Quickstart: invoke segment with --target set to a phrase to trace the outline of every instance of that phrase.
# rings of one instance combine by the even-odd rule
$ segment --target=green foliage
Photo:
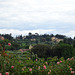
[[[50,58],[52,57],[48,57],[47,61],[46,62],[44,58],[38,59],[40,58],[36,57],[35,60],[32,60],[32,58],[34,58],[36,55],[33,53],[32,55],[31,53],[26,51],[27,52],[13,51],[6,51],[7,55],[8,56],[3,57],[5,56],[0,55],[0,64],[1,70],[0,68],[0,73],[2,73],[2,75],[5,75],[6,72],[9,72],[9,75],[72,75],[71,71],[75,71],[75,60],[72,56],[72,58],[69,58],[66,60],[65,61],[63,57],[59,59],[56,57]],[[11,68],[11,66],[14,66],[14,68]],[[73,74],[74,75],[75,73]]]
[[[39,58],[43,57],[46,58],[50,56],[51,56],[51,49],[50,45],[42,44],[38,44],[34,46],[31,50],[33,52],[39,56],[37,57],[41,57]]]
[[[72,52],[72,56],[75,56],[75,47]]]
[[[38,57],[43,58],[51,57],[58,56],[58,58],[64,57],[66,59],[75,55],[75,49],[73,48],[74,47],[68,44],[61,43],[59,44],[58,44],[52,47],[50,45],[40,44],[34,46],[31,51],[38,55]]]
[[[19,48],[28,49],[29,49],[29,45],[26,45],[26,43],[21,43]]]
[[[2,45],[1,47],[0,45],[0,51],[4,50],[3,49]]]
[[[5,45],[5,50],[11,50],[11,46]]]
[[[75,40],[74,38],[73,46],[75,49]]]
[[[18,50],[20,46],[18,43],[14,42],[12,44],[12,50]]]
[[[54,47],[53,48],[53,56],[58,56],[58,58],[63,57],[66,59],[66,58],[74,56],[73,55],[73,53],[72,53],[74,49],[71,45],[62,43],[62,44],[57,45]]]
[[[1,37],[2,35],[5,39],[12,40],[13,40],[13,37],[11,35],[13,34],[9,33],[11,34],[1,34],[3,35],[0,34]]]

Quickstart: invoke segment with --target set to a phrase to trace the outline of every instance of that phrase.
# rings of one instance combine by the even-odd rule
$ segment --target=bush
[[[31,53],[26,52],[22,53],[24,52],[14,51],[5,51],[7,52],[2,52],[0,55],[0,68],[1,66],[0,73],[2,75],[8,75],[5,73],[9,73],[9,75],[75,75],[75,61],[74,57],[70,58],[69,58],[66,60],[65,61],[63,57],[59,59],[56,58],[58,57],[52,57],[54,58],[49,57],[46,62],[44,59],[45,58],[39,58],[41,59],[36,58],[35,60],[32,60],[31,57],[32,56]],[[34,55],[33,58],[35,57]]]
[[[42,57],[46,58],[50,56],[51,56],[52,51],[50,45],[42,44],[37,44],[39,45],[35,45],[31,50],[33,52],[38,55],[38,57],[42,58]]]
[[[53,47],[53,56],[58,56],[58,58],[63,57],[66,59],[67,58],[72,57],[74,48],[70,45],[68,44],[58,44],[60,45],[55,45],[57,46]]]
[[[11,46],[5,45],[5,50],[11,50]]]
[[[12,42],[12,50],[18,50],[20,46],[18,43],[14,42],[13,44]]]
[[[3,49],[2,45],[1,47],[0,45],[0,51],[4,50]]]

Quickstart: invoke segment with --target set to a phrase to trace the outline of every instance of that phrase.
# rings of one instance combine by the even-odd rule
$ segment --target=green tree
[[[53,50],[53,56],[58,56],[58,58],[63,57],[66,59],[67,58],[72,57],[72,53],[74,49],[72,45],[71,47],[71,45],[62,43],[63,44],[60,44],[54,47]]]
[[[38,57],[42,58],[42,57],[46,58],[51,56],[51,46],[46,44],[38,44],[34,46],[31,50],[33,52],[38,55]]]
[[[75,41],[74,39],[73,46],[75,49]]]

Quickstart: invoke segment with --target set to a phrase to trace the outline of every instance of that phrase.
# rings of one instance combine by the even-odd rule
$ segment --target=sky
[[[34,33],[45,34],[60,34],[65,35],[69,37],[72,37],[72,39],[75,35],[75,0],[0,0],[0,33],[3,34],[7,34],[12,33],[12,36],[14,36],[22,34],[23,36],[28,34],[30,32],[34,34]]]

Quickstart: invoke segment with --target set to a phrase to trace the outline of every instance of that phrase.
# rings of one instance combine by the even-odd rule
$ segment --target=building
[[[30,44],[29,49],[32,49],[34,47],[31,45]]]
[[[63,39],[59,39],[55,37],[52,37],[51,40],[59,43],[61,41],[63,41]]]
[[[0,36],[0,40],[4,40],[5,38],[2,36]]]

